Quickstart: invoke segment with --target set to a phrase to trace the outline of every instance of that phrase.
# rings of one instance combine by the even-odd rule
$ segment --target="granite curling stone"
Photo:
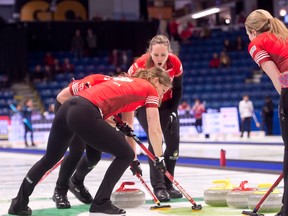
[[[282,203],[282,194],[279,190],[275,188],[271,193],[266,199],[262,205],[259,210],[260,213],[271,212],[277,212],[281,209]],[[255,207],[263,197],[272,185],[273,184],[259,184],[258,186],[258,190],[248,196],[248,208],[252,210],[255,208]]]
[[[239,187],[233,189],[227,193],[226,198],[227,205],[230,207],[240,209],[247,209],[248,207],[248,197],[249,195],[258,190],[255,188],[246,188],[245,185],[246,183],[247,185],[248,181],[242,181],[239,186]]]
[[[123,182],[119,188],[111,194],[111,202],[115,205],[120,208],[134,208],[136,207],[144,204],[146,200],[145,195],[145,193],[139,189],[135,188],[125,188],[126,185],[135,185],[135,183],[133,182]]]
[[[204,202],[208,205],[212,206],[219,207],[227,206],[226,197],[227,193],[233,189],[234,188],[236,188],[231,184],[229,179],[225,179],[227,180],[215,180],[211,183],[217,184],[221,184],[217,186],[210,188],[204,191]]]

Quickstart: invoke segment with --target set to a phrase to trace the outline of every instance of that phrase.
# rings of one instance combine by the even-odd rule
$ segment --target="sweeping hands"
[[[164,159],[164,157],[162,156],[158,157],[156,157],[154,163],[155,168],[163,173],[165,173],[167,171],[166,166]]]
[[[118,123],[117,121],[116,126],[122,134],[129,137],[133,137],[134,136],[134,132],[132,128],[126,123]]]
[[[137,173],[142,176],[142,168],[141,170],[139,159],[138,161],[137,159],[133,161],[130,166],[130,170],[132,171],[133,175],[136,175]]]

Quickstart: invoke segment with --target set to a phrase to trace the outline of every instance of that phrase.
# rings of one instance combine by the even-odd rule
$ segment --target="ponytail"
[[[277,18],[272,16],[268,11],[260,9],[256,10],[255,10],[249,14],[249,15],[246,19],[245,24],[246,30],[251,33],[252,30],[254,30],[258,33],[268,32],[273,34],[280,40],[284,43],[288,43],[288,31],[284,23]]]

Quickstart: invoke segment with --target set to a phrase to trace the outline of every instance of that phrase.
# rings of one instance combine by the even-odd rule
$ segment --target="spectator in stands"
[[[251,127],[251,123],[252,117],[254,113],[254,108],[253,104],[251,100],[249,100],[249,96],[248,95],[244,95],[242,100],[239,103],[239,110],[241,121],[241,133],[240,137],[242,138],[245,131],[247,131],[247,137],[250,138]]]
[[[53,80],[54,75],[51,67],[52,66],[46,65],[44,67],[44,72],[45,78],[44,76],[44,81],[49,81]]]
[[[114,65],[116,67],[120,66],[120,61],[121,63],[120,57],[121,59],[120,55],[120,51],[116,49],[113,49],[110,55],[109,56],[109,64]]]
[[[46,53],[43,60],[44,65],[46,65],[50,66],[50,67],[54,65],[54,61],[55,59],[51,53],[52,52],[46,52]]]
[[[231,63],[231,61],[230,57],[226,51],[222,51],[220,54],[220,67],[226,67],[224,68],[229,67],[230,67]]]
[[[90,27],[87,31],[86,42],[87,42],[88,54],[91,58],[92,57],[96,56],[97,50],[97,37],[91,28]]]
[[[176,41],[180,41],[180,37],[178,31],[178,25],[179,25],[175,18],[172,18],[168,23],[168,33],[170,41],[172,39],[174,39]]]
[[[180,105],[179,103],[178,109],[179,113],[185,114],[184,115],[184,117],[188,117],[190,114],[191,107],[187,101],[185,100],[184,99],[181,103]]]
[[[263,105],[261,113],[262,119],[262,129],[265,130],[266,135],[273,135],[273,122],[274,110],[274,106],[272,98],[270,96],[266,96],[265,99],[264,105]]]
[[[223,47],[223,51],[229,52],[234,50],[234,48],[229,39],[225,39],[224,42]]]
[[[186,42],[186,44],[189,43],[189,40],[192,36],[192,29],[188,26],[190,25],[185,25],[183,30],[182,30],[180,35],[181,41],[181,42],[185,44]]]
[[[62,70],[62,66],[61,66],[59,61],[56,57],[54,60],[54,63],[51,67],[51,68],[53,75],[54,75],[64,72]]]
[[[128,68],[132,62],[131,60],[131,56],[129,54],[126,50],[123,50],[119,53],[121,54],[117,56],[119,56],[119,65],[121,66],[122,70],[123,71],[127,71],[128,69]]]
[[[55,117],[54,110],[55,106],[54,103],[53,103],[49,104],[49,105],[48,109],[44,112],[43,113],[44,118],[48,120],[51,119],[53,119]]]
[[[259,9],[251,12],[245,22],[246,32],[250,41],[248,48],[250,54],[253,59],[269,77],[280,96],[279,111],[279,115],[282,138],[284,142],[284,156],[283,163],[284,191],[282,201],[283,206],[276,216],[288,216],[288,132],[287,134],[288,128],[287,114],[288,106],[288,65],[287,61],[288,57],[288,32],[287,28],[283,22],[277,18],[272,16],[268,11]]]
[[[183,110],[191,112],[190,111],[191,107],[187,101],[185,100],[184,99],[181,103],[180,105],[179,103],[178,110]]]
[[[235,50],[238,51],[242,51],[246,48],[245,45],[245,44],[241,36],[237,36],[235,44]]]
[[[202,123],[203,112],[204,114],[206,110],[205,109],[205,103],[201,103],[200,99],[196,98],[198,99],[195,99],[195,102],[192,108],[192,112],[196,121],[195,122],[195,127],[198,133],[202,133],[203,129],[202,130],[203,121]]]
[[[74,66],[71,62],[70,64],[70,60],[69,58],[65,58],[62,66],[62,71],[65,73],[74,73]]]
[[[28,132],[30,132],[31,146],[36,146],[34,142],[33,130],[32,121],[33,103],[32,99],[31,98],[27,98],[29,99],[26,99],[22,108],[22,114],[24,125],[24,136],[25,146],[27,147],[29,146],[27,140],[27,136]]]
[[[199,33],[200,37],[201,38],[205,39],[210,37],[211,35],[211,31],[208,25],[206,24],[202,24],[201,30],[200,31],[200,35]]]
[[[43,80],[45,81],[52,80],[54,76],[53,71],[55,60],[54,56],[49,52],[46,52],[43,62],[44,62],[43,68],[44,72],[44,78]]]
[[[210,68],[219,68],[220,66],[220,59],[218,53],[214,52],[216,53],[213,53],[212,59],[210,60],[209,65]]]
[[[31,81],[36,82],[44,82],[42,81],[46,80],[46,76],[44,70],[43,70],[41,65],[39,64],[37,64],[32,72],[30,79]]]
[[[238,16],[237,18],[237,22],[238,24],[242,24],[245,23],[246,18],[245,13],[244,11],[241,11]]]
[[[71,50],[74,55],[76,58],[80,58],[83,57],[84,45],[84,40],[81,34],[80,28],[79,30],[78,28],[75,32],[75,34],[72,39],[71,44]]]

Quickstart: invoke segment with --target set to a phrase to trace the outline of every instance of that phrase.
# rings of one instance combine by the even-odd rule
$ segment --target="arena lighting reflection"
[[[220,11],[220,8],[211,8],[206,10],[204,10],[193,14],[190,16],[194,19],[197,19],[203,17],[217,13],[221,12]]]

